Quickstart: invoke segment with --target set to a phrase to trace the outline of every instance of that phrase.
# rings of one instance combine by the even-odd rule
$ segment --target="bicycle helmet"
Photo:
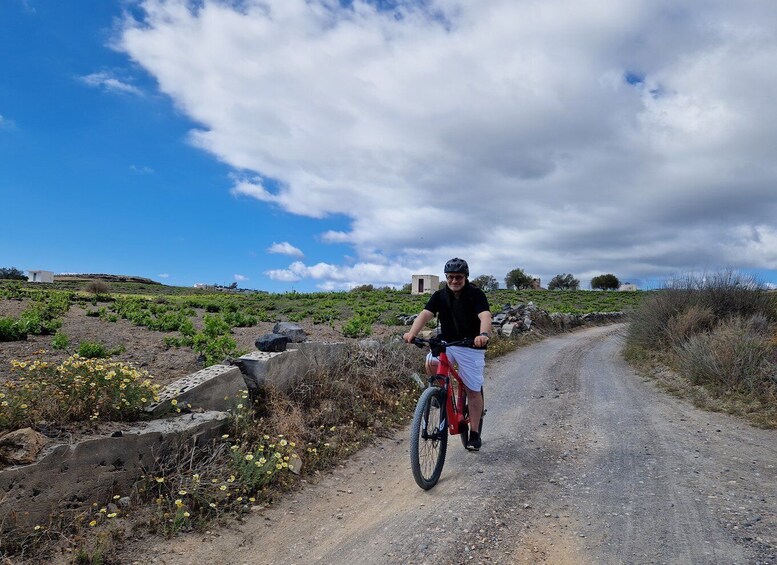
[[[453,258],[446,263],[444,269],[444,274],[453,273],[462,273],[468,277],[469,275],[469,270],[467,262],[465,260],[458,258]]]

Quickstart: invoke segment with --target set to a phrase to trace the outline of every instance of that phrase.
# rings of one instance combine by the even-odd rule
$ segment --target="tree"
[[[485,291],[493,291],[498,290],[499,284],[497,280],[494,276],[490,275],[481,275],[471,280],[471,283]]]
[[[558,274],[549,282],[548,287],[549,290],[578,290],[580,283],[579,279],[574,278],[572,274]]]
[[[529,289],[533,288],[533,281],[532,277],[528,275],[520,268],[516,268],[507,273],[505,280],[506,288],[519,290],[524,289]]]
[[[592,278],[590,285],[592,289],[611,290],[615,290],[619,288],[620,284],[619,279],[615,275],[611,274],[604,274]]]
[[[8,268],[0,268],[0,279],[6,279],[27,281],[28,277],[24,275],[22,271],[14,267]]]

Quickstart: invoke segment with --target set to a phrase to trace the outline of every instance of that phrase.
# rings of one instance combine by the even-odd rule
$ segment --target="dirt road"
[[[441,481],[428,493],[417,488],[408,469],[408,429],[362,452],[330,476],[268,509],[251,515],[242,525],[209,534],[190,535],[148,546],[133,558],[142,563],[193,564],[516,563],[612,563],[777,564],[777,432],[758,430],[725,415],[702,412],[658,390],[630,370],[620,355],[622,326],[606,326],[554,337],[490,363],[488,367],[483,449],[477,453],[464,452],[457,437],[452,439]]]

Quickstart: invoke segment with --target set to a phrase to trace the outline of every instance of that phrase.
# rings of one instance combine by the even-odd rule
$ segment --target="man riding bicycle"
[[[478,451],[482,445],[479,426],[483,410],[482,386],[484,382],[485,350],[492,331],[491,314],[487,298],[484,292],[468,282],[469,270],[466,260],[454,258],[445,264],[446,286],[433,294],[408,331],[403,337],[406,342],[410,343],[428,322],[438,315],[441,328],[441,336],[447,343],[469,338],[473,340],[476,349],[466,347],[452,346],[447,348],[447,355],[452,362],[458,365],[458,372],[465,386],[470,418],[470,433],[466,445],[467,450]]]

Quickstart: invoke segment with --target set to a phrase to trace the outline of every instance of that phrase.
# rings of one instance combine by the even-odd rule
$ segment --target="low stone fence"
[[[10,467],[0,470],[0,525],[3,532],[11,528],[27,529],[40,524],[47,524],[52,517],[85,507],[94,502],[105,504],[115,495],[123,497],[129,494],[137,481],[160,460],[188,441],[202,446],[221,434],[228,414],[221,412],[190,413],[173,419],[155,420],[141,424],[130,425],[109,437],[88,438],[72,444],[54,444],[47,446],[35,463]]]
[[[276,353],[254,352],[235,360],[229,365],[214,365],[173,382],[160,392],[160,401],[147,409],[156,419],[146,422],[121,426],[110,437],[94,437],[66,443],[49,440],[32,430],[25,430],[35,441],[26,442],[20,437],[15,447],[17,460],[25,463],[0,468],[0,532],[47,523],[51,517],[83,508],[93,503],[104,504],[116,495],[125,496],[131,492],[134,484],[160,461],[188,442],[196,446],[204,445],[222,434],[231,409],[243,390],[257,390],[268,382],[281,387],[297,374],[302,364],[341,352],[344,344],[304,343],[293,344],[294,349]],[[177,414],[172,403],[184,412]]]

